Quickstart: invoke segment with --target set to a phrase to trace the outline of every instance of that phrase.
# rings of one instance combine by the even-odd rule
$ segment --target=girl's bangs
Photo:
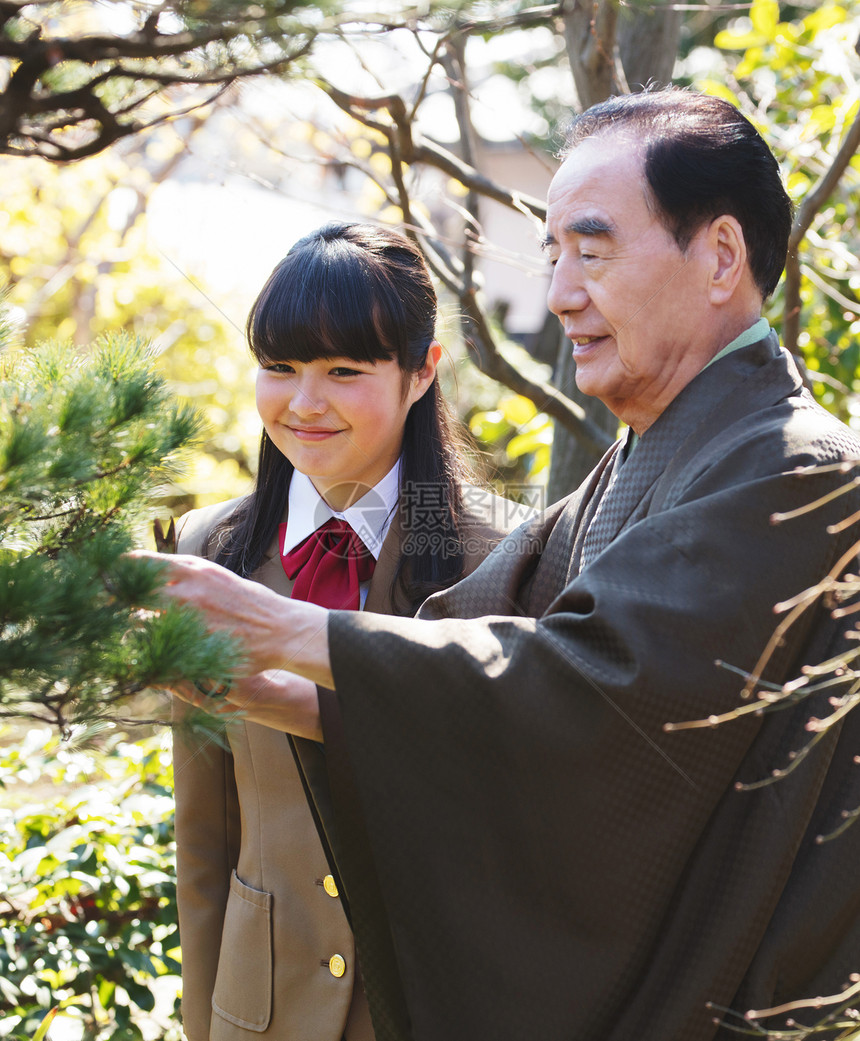
[[[301,263],[283,264],[273,275],[249,316],[248,337],[252,352],[259,362],[310,362],[321,358],[340,357],[371,364],[397,357],[397,348],[386,344],[375,319],[376,314],[390,311],[391,300],[380,309],[377,299],[379,287],[373,284],[365,271],[356,271],[350,263],[320,264],[303,257]]]

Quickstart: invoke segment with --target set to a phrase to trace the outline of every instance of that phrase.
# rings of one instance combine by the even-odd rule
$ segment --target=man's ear
[[[707,229],[707,240],[711,258],[710,280],[709,287],[711,302],[717,305],[724,304],[730,300],[746,276],[750,281],[752,276],[748,266],[747,249],[742,228],[737,219],[730,215],[723,215],[713,220]]]
[[[410,398],[410,404],[420,399],[433,382],[442,353],[442,345],[434,339],[429,346],[424,366],[412,375],[409,392]]]

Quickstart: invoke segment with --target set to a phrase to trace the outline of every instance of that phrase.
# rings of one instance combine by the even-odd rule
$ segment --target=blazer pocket
[[[222,936],[218,967],[212,1001],[213,1011],[230,1022],[247,1030],[262,1032],[267,1028],[271,1018],[273,975],[272,931],[271,916],[272,894],[251,888],[241,881],[234,870],[232,874]]]

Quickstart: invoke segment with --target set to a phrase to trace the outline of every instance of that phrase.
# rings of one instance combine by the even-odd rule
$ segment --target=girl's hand
[[[213,715],[242,719],[319,742],[322,738],[316,685],[311,681],[281,670],[272,670],[236,680],[232,686],[216,696],[191,683],[174,684],[171,690],[178,698]]]

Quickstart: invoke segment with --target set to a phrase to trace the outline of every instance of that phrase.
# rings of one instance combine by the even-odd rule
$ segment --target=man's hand
[[[242,674],[252,676],[272,670],[294,672],[326,687],[333,687],[328,649],[327,632],[328,612],[319,606],[283,597],[258,583],[241,578],[224,568],[200,557],[180,554],[166,557],[149,551],[134,551],[130,556],[157,561],[165,571],[164,595],[194,607],[202,613],[210,630],[227,630],[239,640],[246,659]]]
[[[316,685],[309,680],[284,671],[271,671],[236,680],[223,694],[216,697],[205,693],[198,687],[189,683],[177,684],[170,689],[182,700],[213,715],[239,718],[312,740],[322,741]]]

